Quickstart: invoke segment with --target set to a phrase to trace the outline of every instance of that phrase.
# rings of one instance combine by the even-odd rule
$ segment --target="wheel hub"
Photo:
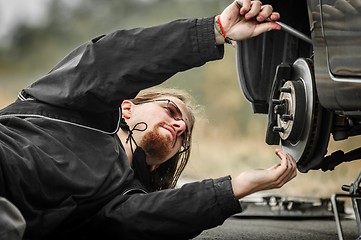
[[[297,162],[298,169],[302,172],[306,172],[311,169],[317,169],[322,161],[327,149],[331,126],[331,120],[332,118],[318,102],[314,83],[313,66],[312,61],[305,59],[298,59],[293,64],[291,73],[288,79],[282,79],[278,86],[273,89],[272,111],[270,119],[273,119],[273,124],[269,124],[272,128],[273,133],[278,133],[283,149],[294,157]],[[268,138],[274,138],[274,136],[268,136]]]
[[[274,110],[277,117],[277,127],[274,128],[275,131],[279,132],[280,138],[283,140],[297,141],[299,138],[302,131],[305,118],[305,114],[306,110],[305,102],[306,102],[303,82],[299,80],[294,81],[287,81],[280,90],[280,95],[279,99],[272,103],[275,105]]]

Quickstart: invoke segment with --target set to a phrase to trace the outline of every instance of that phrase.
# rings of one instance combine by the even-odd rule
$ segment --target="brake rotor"
[[[291,78],[287,80],[284,80],[284,84],[280,87],[275,99],[272,99],[274,112],[273,113],[276,117],[276,123],[272,131],[278,132],[283,149],[294,157],[297,162],[297,165],[300,172],[306,172],[311,169],[318,169],[326,153],[331,129],[332,117],[319,103],[314,82],[313,67],[312,61],[308,59],[298,59],[293,64]]]

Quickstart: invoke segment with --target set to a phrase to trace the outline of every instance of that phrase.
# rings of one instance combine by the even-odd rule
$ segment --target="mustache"
[[[161,122],[156,125],[159,128],[157,129],[162,128],[168,129],[167,128],[173,129],[172,130],[174,134],[174,136],[172,146],[174,147],[176,145],[178,137],[176,129],[171,125],[165,122]]]

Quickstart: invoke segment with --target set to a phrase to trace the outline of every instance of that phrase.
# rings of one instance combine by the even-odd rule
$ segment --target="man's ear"
[[[131,117],[133,105],[134,105],[131,101],[127,100],[124,100],[121,105],[122,115],[123,118],[125,119],[129,119]]]

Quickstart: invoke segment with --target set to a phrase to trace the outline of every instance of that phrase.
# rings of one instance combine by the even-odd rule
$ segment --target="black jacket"
[[[147,193],[134,178],[134,174],[117,134],[120,121],[120,112],[119,107],[122,100],[133,98],[141,90],[161,83],[178,72],[202,65],[209,61],[223,58],[223,46],[215,46],[213,18],[206,19],[179,20],[160,26],[142,29],[123,30],[99,37],[77,48],[66,57],[45,76],[20,93],[17,101],[0,112],[0,195],[6,198],[19,208],[26,220],[27,226],[25,233],[25,239],[126,239],[185,239],[194,237],[203,230],[222,224],[225,219],[241,210],[238,201],[234,199],[229,177],[187,184],[181,188]]]

